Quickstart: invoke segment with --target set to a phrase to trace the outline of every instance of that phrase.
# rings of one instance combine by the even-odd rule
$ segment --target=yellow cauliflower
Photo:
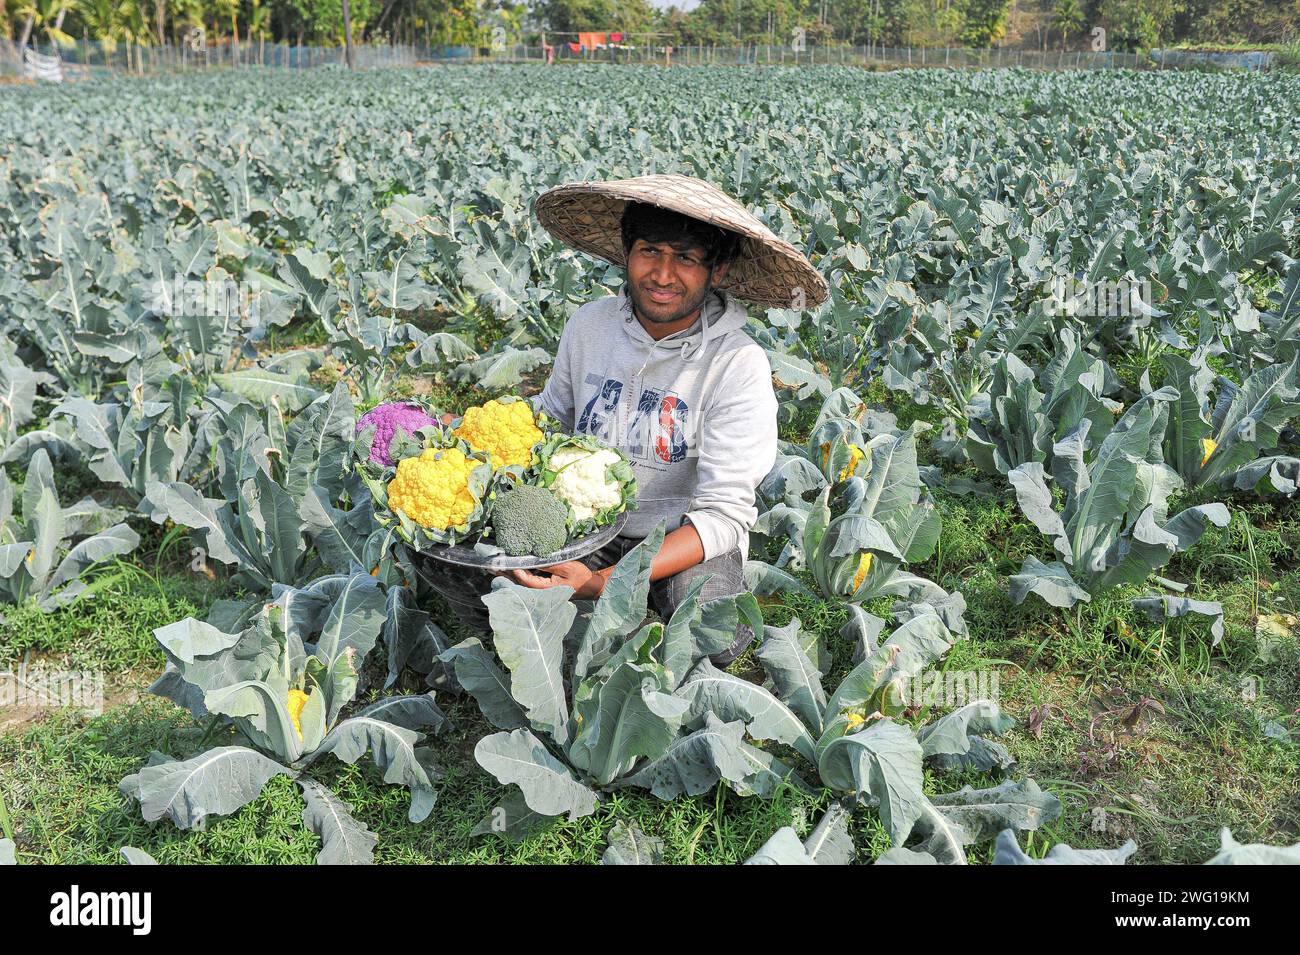
[[[531,408],[526,401],[516,401],[503,404],[494,398],[481,406],[472,407],[466,411],[461,424],[452,434],[465,441],[473,449],[490,454],[494,470],[505,466],[530,464],[533,447],[544,437],[537,425]]]
[[[851,459],[840,472],[836,481],[844,481],[855,472],[858,464],[864,456],[864,451],[856,446],[851,446]]]
[[[1217,442],[1209,438],[1202,438],[1200,442],[1203,455],[1201,462],[1201,467],[1204,468],[1217,448]]]
[[[862,583],[870,570],[874,555],[870,552],[866,552],[861,557],[852,584],[852,588],[851,592],[855,592]]]
[[[841,470],[836,478],[837,482],[842,482],[854,473],[858,464],[865,456],[865,452],[855,445],[850,445],[851,456],[849,461]],[[829,466],[831,444],[827,442],[821,445],[823,471]]]
[[[475,510],[477,502],[468,485],[470,475],[481,462],[467,457],[457,448],[428,448],[417,457],[403,458],[397,465],[396,477],[388,484],[388,504],[391,509],[400,510],[422,527],[441,530],[464,524]]]
[[[855,731],[865,724],[866,720],[864,716],[856,712],[849,711],[845,714],[847,723],[846,733],[851,733]]]
[[[286,704],[291,720],[300,740],[303,738],[300,721],[302,712],[310,696],[301,690],[295,688],[289,690]]]

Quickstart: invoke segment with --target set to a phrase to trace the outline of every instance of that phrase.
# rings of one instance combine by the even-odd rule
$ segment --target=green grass
[[[149,825],[116,789],[122,777],[137,771],[154,748],[181,757],[196,751],[198,731],[186,714],[161,701],[149,701],[118,709],[86,724],[68,715],[56,716],[20,735],[0,736],[0,786],[13,817],[21,862],[114,863],[120,846],[143,848],[164,863],[312,863],[320,844],[301,822],[303,802],[299,789],[286,777],[273,780],[258,799],[231,817],[212,820],[204,832],[180,832],[168,819]],[[491,811],[498,797],[497,786],[473,761],[472,746],[489,730],[471,703],[459,702],[448,708],[457,728],[435,742],[445,774],[439,785],[439,798],[430,817],[418,825],[407,821],[409,797],[404,788],[383,785],[379,772],[369,765],[347,766],[333,760],[310,772],[354,807],[357,817],[380,835],[376,862],[595,863],[604,851],[607,832],[615,820],[635,821],[644,831],[663,837],[670,862],[729,863],[746,859],[778,827],[796,822],[809,831],[826,799],[793,791],[771,801],[738,798],[722,789],[697,798],[663,802],[638,792],[615,793],[591,816],[572,823],[563,821],[517,845],[496,836],[471,836],[471,832]],[[862,833],[873,834],[873,821],[863,819]]]

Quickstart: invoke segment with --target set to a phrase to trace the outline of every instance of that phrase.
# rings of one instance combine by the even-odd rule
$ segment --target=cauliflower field
[[[21,862],[113,862],[130,845],[165,863],[747,861],[1022,863],[1090,848],[1131,863],[1293,861],[1300,844],[1300,249],[1300,81],[1284,74],[799,69],[460,66],[386,72],[189,76],[6,90],[0,103],[0,667],[23,674],[100,674],[102,714],[10,695],[0,700],[0,856]],[[356,444],[358,420],[379,403],[408,399],[413,422],[540,390],[565,321],[581,304],[617,290],[622,271],[559,245],[531,217],[532,198],[560,182],[679,172],[712,180],[810,258],[832,286],[818,310],[750,308],[750,333],[769,353],[780,400],[781,456],[762,486],[743,597],[683,603],[670,621],[644,620],[651,541],[627,554],[600,603],[576,605],[561,591],[500,587],[484,600],[493,633],[477,632],[410,570],[409,552],[379,524]],[[477,502],[420,487],[411,506],[467,521]],[[708,663],[743,620],[762,638],[724,673]],[[222,761],[223,776],[189,772],[198,757]],[[509,445],[495,453],[522,467],[531,449]]]

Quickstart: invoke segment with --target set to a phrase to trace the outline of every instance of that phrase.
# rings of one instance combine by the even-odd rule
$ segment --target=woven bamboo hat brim
[[[725,278],[716,286],[743,300],[775,308],[798,306],[801,289],[804,308],[822,303],[830,293],[826,281],[802,253],[778,237],[734,199],[704,180],[675,174],[662,174],[628,179],[564,184],[539,195],[532,205],[535,216],[551,234],[568,245],[621,266],[626,266],[621,234],[621,216],[629,200],[660,206],[732,231],[742,235],[741,247]]]

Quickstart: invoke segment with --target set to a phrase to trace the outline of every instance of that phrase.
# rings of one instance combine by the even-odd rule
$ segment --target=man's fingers
[[[507,573],[516,583],[536,589],[544,589],[555,585],[549,577],[544,577],[522,569],[517,569]]]

